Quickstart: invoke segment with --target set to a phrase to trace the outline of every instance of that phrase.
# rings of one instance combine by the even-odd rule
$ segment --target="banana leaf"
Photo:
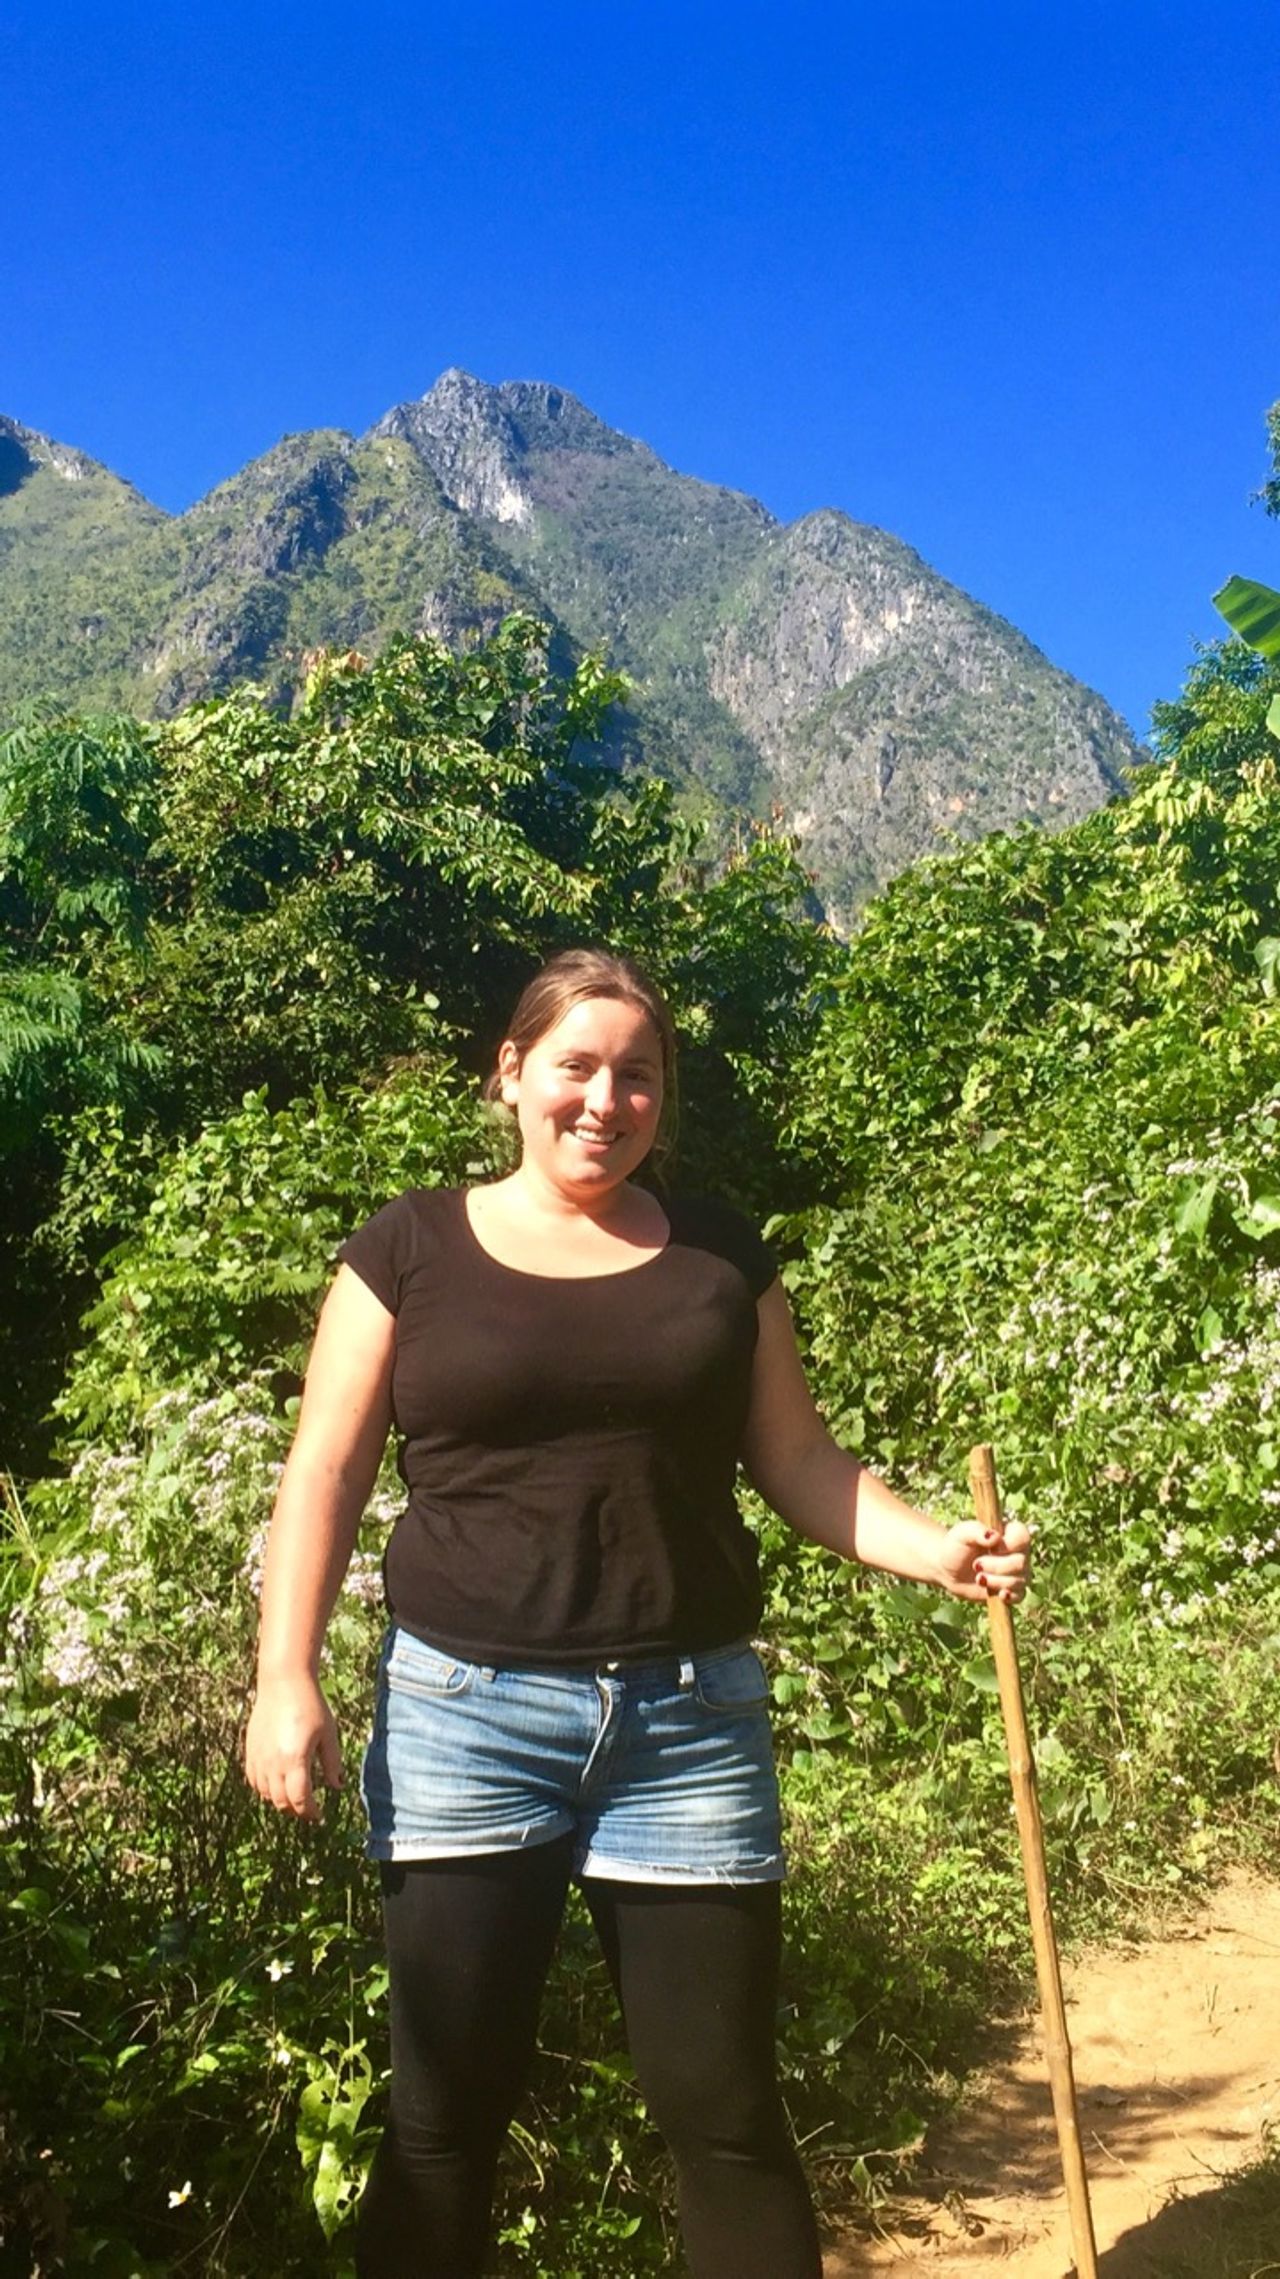
[[[1215,606],[1238,635],[1250,645],[1269,658],[1280,658],[1280,592],[1257,582],[1233,576],[1213,598]]]

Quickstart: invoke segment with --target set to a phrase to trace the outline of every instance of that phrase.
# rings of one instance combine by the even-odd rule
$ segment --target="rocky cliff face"
[[[501,524],[526,523],[532,513],[532,502],[520,479],[523,446],[497,394],[461,371],[451,369],[422,401],[393,408],[373,429],[373,435],[402,438],[432,471],[454,506],[463,513]]]
[[[939,577],[900,540],[826,509],[781,527],[756,500],[672,471],[648,447],[609,428],[570,394],[542,382],[489,385],[451,370],[420,401],[395,407],[360,440],[335,430],[289,438],[179,518],[167,518],[94,461],[8,421],[0,421],[0,711],[36,692],[78,701],[130,701],[160,713],[245,677],[288,694],[305,650],[325,642],[373,650],[393,632],[428,631],[454,644],[489,628],[514,607],[544,616],[562,644],[605,649],[636,684],[630,718],[613,732],[613,757],[658,766],[715,807],[781,811],[800,835],[828,906],[846,919],[869,890],[917,855],[1000,826],[1070,821],[1111,795],[1137,748],[1102,700],[1057,670],[1012,627]]]
[[[710,690],[758,744],[810,862],[840,899],[850,903],[923,851],[979,830],[1073,821],[1112,795],[1135,751],[1126,730],[1105,704],[1055,668],[1015,629],[939,578],[912,550],[884,532],[824,511],[774,532],[738,588],[706,655]]]

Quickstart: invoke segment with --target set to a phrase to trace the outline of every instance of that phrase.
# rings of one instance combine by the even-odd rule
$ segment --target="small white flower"
[[[292,1961],[282,1961],[274,1957],[266,1967],[267,1975],[273,1983],[278,1982],[285,1976],[292,1972],[293,1966]]]
[[[192,2184],[189,2178],[180,2189],[170,2189],[168,2196],[168,2203],[170,2210],[175,2209],[183,2205],[192,2197]]]

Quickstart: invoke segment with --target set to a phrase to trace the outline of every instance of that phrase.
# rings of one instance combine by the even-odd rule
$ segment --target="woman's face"
[[[638,1168],[654,1145],[663,1103],[662,1051],[656,1028],[643,1009],[627,1001],[601,997],[578,1001],[520,1057],[509,1039],[500,1049],[498,1065],[503,1101],[516,1112],[523,1145],[523,1166],[543,1174],[561,1193],[585,1199],[619,1184]]]

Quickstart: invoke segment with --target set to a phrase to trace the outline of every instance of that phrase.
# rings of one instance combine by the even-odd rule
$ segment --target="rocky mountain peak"
[[[464,513],[502,524],[524,526],[531,522],[535,503],[543,503],[536,462],[613,461],[665,474],[663,462],[646,445],[610,427],[570,392],[543,381],[516,381],[490,386],[457,367],[448,369],[421,399],[394,407],[370,430],[373,436],[393,435],[408,440],[435,474],[449,500]]]
[[[93,476],[105,476],[109,472],[83,452],[62,444],[4,415],[0,415],[0,497],[15,490],[42,466],[67,482],[81,482]]]
[[[399,436],[410,442],[433,472],[449,500],[464,513],[505,524],[525,524],[532,515],[532,501],[522,479],[523,440],[501,400],[501,393],[458,368],[450,368],[420,400],[394,407],[371,429],[374,436]]]
[[[610,458],[626,456],[659,468],[663,464],[648,446],[612,428],[571,393],[546,382],[505,382],[493,392],[510,419],[526,452],[575,452]]]

